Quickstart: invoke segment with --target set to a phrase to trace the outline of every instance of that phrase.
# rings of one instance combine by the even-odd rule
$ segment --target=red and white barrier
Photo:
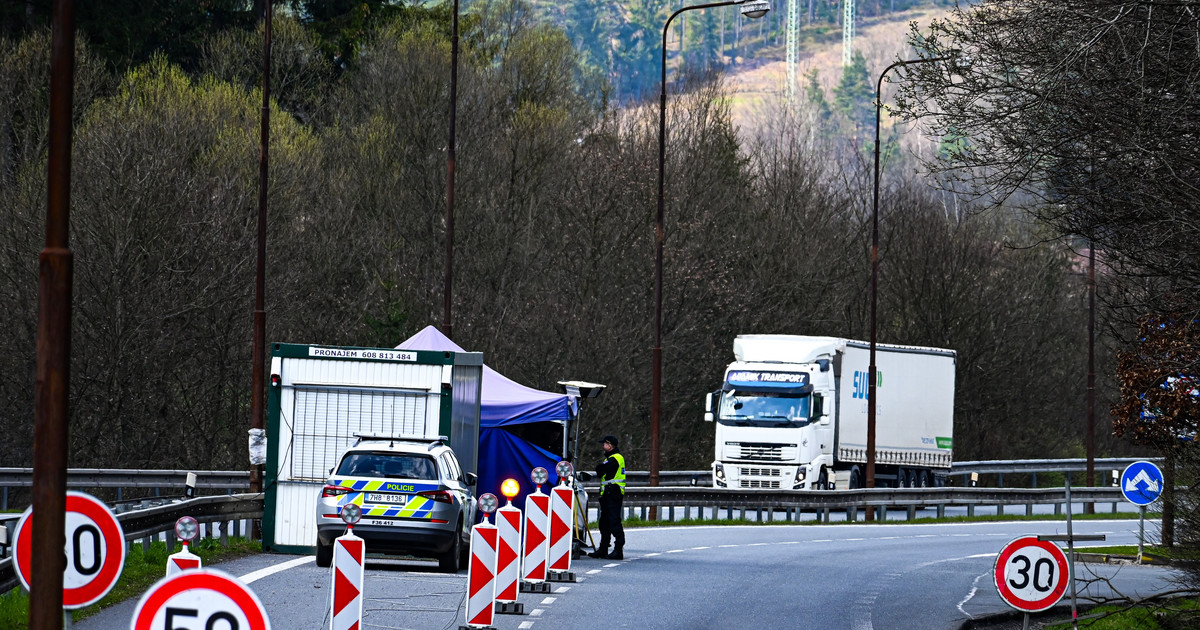
[[[523,614],[523,606],[517,602],[520,567],[520,550],[522,515],[520,510],[512,505],[511,500],[506,506],[497,510],[497,520],[498,540],[495,597],[499,612],[506,613]]]
[[[186,570],[201,568],[201,558],[189,551],[189,545],[187,541],[183,541],[181,551],[168,556],[166,571],[166,577],[170,577]]]
[[[548,566],[549,571],[569,572],[571,567],[572,553],[575,493],[571,487],[561,484],[552,488],[551,495],[550,537],[549,545]]]
[[[547,576],[548,536],[550,497],[540,491],[540,485],[537,491],[526,495],[522,567],[523,571],[523,580],[532,583],[540,583],[545,581]]]
[[[467,627],[474,627],[490,628],[494,618],[495,588],[496,584],[495,573],[497,558],[497,542],[498,534],[497,527],[485,521],[473,527],[471,538],[471,559],[468,571],[468,596],[466,617]]]
[[[362,618],[364,575],[365,541],[348,530],[348,533],[334,540],[330,626],[331,630],[360,630]]]

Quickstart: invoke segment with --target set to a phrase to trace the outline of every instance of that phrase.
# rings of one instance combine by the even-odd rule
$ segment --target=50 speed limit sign
[[[212,569],[197,569],[180,572],[160,580],[143,595],[136,608],[130,623],[130,630],[270,630],[271,626],[263,604],[248,586],[227,573]]]
[[[113,513],[103,502],[85,493],[68,491],[65,498],[65,542],[66,564],[63,576],[63,608],[70,609],[86,607],[100,600],[116,584],[124,565],[126,548],[123,530]],[[15,537],[13,561],[19,581],[28,590],[36,576],[32,575],[32,537],[37,518],[30,506],[18,521]]]
[[[1002,599],[1015,609],[1026,612],[1036,612],[1048,609],[1062,598],[1069,584],[1070,574],[1068,560],[1061,548],[1049,541],[1039,541],[1036,536],[1024,536],[1016,539],[1007,544],[997,557],[994,569],[995,584]]]

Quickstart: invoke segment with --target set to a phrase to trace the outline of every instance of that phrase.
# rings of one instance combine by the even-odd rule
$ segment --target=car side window
[[[448,470],[448,477],[460,482],[464,481],[462,472],[454,458],[448,453],[442,455],[442,457]]]

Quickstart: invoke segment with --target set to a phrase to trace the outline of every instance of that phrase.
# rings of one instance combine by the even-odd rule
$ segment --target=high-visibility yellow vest
[[[606,477],[602,479],[602,488],[607,485],[614,484],[618,486],[622,494],[625,494],[626,482],[626,470],[624,457],[619,453],[614,453],[608,457],[616,460],[618,464],[618,469],[611,479]]]

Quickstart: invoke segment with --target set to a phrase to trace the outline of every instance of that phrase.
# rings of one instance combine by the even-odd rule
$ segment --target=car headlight
[[[798,483],[803,482],[806,478],[806,474],[807,470],[805,466],[798,467],[797,473],[795,477],[795,482]]]
[[[719,463],[715,465],[714,474],[718,480],[725,480],[725,474],[723,469],[723,465]]]

